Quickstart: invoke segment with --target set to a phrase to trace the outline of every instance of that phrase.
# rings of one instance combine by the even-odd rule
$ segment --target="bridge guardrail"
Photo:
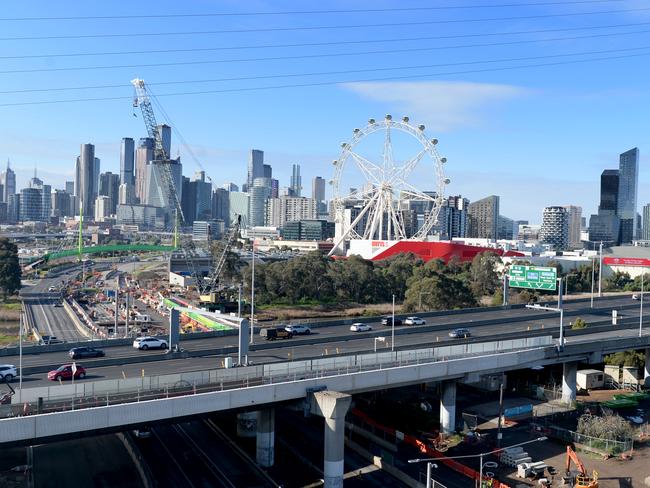
[[[289,382],[310,377],[319,377],[352,373],[449,360],[457,358],[548,347],[554,342],[551,336],[538,337],[479,343],[472,343],[398,351],[391,351],[277,363],[156,376],[89,382],[79,381],[72,384],[21,389],[12,398],[12,407],[27,405],[26,411],[36,412],[40,397],[44,403],[42,412],[68,410],[76,403],[78,409],[101,405],[135,402],[152,398],[163,398],[167,395],[193,394],[198,391],[244,388],[256,384],[265,384]],[[0,407],[0,417],[10,416],[16,412],[9,406]]]

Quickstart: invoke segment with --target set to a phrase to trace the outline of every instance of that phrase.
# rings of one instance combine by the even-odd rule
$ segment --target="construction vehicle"
[[[567,446],[566,463],[566,471],[563,482],[574,488],[599,488],[598,475],[595,469],[592,473],[591,476],[587,475],[586,468],[576,453],[571,446]],[[571,464],[572,460],[579,472],[575,474],[571,472]]]

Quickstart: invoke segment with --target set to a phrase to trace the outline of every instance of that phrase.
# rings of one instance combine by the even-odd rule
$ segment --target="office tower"
[[[468,237],[475,238],[479,238],[496,239],[498,234],[499,196],[492,195],[477,201],[470,203],[467,208],[468,217],[469,217]]]
[[[6,169],[6,170],[0,174],[0,183],[3,187],[3,191],[0,195],[0,199],[2,202],[9,203],[9,195],[14,195],[16,192],[16,176],[14,171],[10,167],[10,163],[8,159]]]
[[[37,188],[25,188],[20,191],[19,220],[20,222],[33,221],[43,221],[42,190]]]
[[[272,178],[271,181],[271,198],[278,198],[279,194],[279,180]]]
[[[593,242],[597,242],[601,241],[608,244],[618,244],[620,235],[620,220],[617,214],[618,204],[619,180],[619,170],[604,170],[601,175],[600,196],[600,202],[597,214],[591,215],[589,223],[589,240]]]
[[[498,220],[497,239],[510,240],[514,239],[514,220],[506,217],[502,215],[498,215]]]
[[[265,208],[267,199],[270,197],[271,189],[271,179],[261,177],[254,179],[252,188],[249,189],[250,199],[250,209],[249,213],[250,221],[250,226],[265,226]]]
[[[569,237],[568,226],[569,222],[568,217],[568,213],[565,207],[559,206],[551,206],[545,208],[543,212],[543,219],[539,237],[541,243],[551,244],[556,251],[562,251],[568,249],[568,235]]]
[[[94,215],[94,201],[97,195],[97,189],[98,178],[95,178],[96,172],[95,166],[97,158],[94,155],[94,145],[90,144],[82,144],[80,150],[80,155],[77,159],[75,183],[75,195],[79,200],[79,204],[83,210],[83,215],[92,218]]]
[[[95,157],[94,159],[93,174],[93,181],[95,192],[94,196],[96,197],[98,194],[100,167],[101,163],[100,158]]]
[[[222,188],[229,192],[239,192],[239,186],[234,183],[230,182],[223,184]]]
[[[182,202],[182,165],[179,159],[175,160],[167,160],[153,161],[147,165],[146,184],[145,192],[146,196],[146,204],[155,207],[163,208],[168,215],[168,220],[173,219],[176,209],[176,201],[165,182],[167,182],[162,171],[169,171],[171,175],[173,185],[176,191],[176,195],[180,202]],[[165,166],[169,167],[166,170]]]
[[[195,174],[194,179],[191,183],[195,188],[195,192],[196,196],[195,205],[196,212],[195,219],[205,221],[212,219],[212,184],[206,180],[205,173],[204,171],[197,171]]]
[[[567,210],[568,226],[568,247],[571,249],[576,249],[581,247],[581,239],[580,237],[582,225],[582,209],[580,206],[568,205],[563,206]]]
[[[468,223],[467,210],[469,203],[468,199],[459,195],[449,197],[443,202],[438,215],[438,222],[432,229],[432,234],[438,235],[441,240],[449,240],[460,237],[467,237],[467,227]],[[431,209],[430,202],[421,202],[429,205],[409,205],[409,209],[416,212],[410,217],[416,221],[411,224],[411,232],[417,231],[428,217],[428,213]]]
[[[196,188],[191,185],[190,177],[182,176],[182,182],[181,184],[182,188],[181,207],[183,212],[184,222],[185,225],[191,225],[195,219],[196,215],[196,210],[195,206],[196,198],[196,194],[192,191]]]
[[[71,195],[74,195],[74,181],[66,181],[65,184],[65,192]]]
[[[166,158],[171,159],[171,127],[165,124],[157,125],[157,130],[160,136],[162,144],[163,149],[165,153]]]
[[[110,197],[103,195],[98,195],[95,201],[95,209],[94,220],[97,222],[101,222],[105,221],[107,217],[110,217],[111,213],[111,207],[112,205]]]
[[[325,213],[327,210],[325,198],[325,179],[319,176],[315,176],[312,181],[312,197],[317,203],[318,213]]]
[[[230,192],[223,188],[216,188],[212,194],[212,215],[214,219],[222,220],[227,228],[231,225],[230,220]]]
[[[237,216],[241,216],[241,223],[242,227],[248,227],[250,223],[249,213],[250,209],[250,194],[243,192],[229,192],[229,221],[234,222]]]
[[[109,202],[105,203],[110,211],[110,214],[115,214],[117,205],[119,201],[119,195],[120,179],[119,175],[109,172],[100,174],[100,178],[98,194],[100,196],[105,196],[109,198]]]
[[[153,158],[154,156],[154,139],[146,137],[148,138],[141,138],[135,152],[135,172],[134,176],[135,182],[135,195],[137,200],[141,203],[145,203],[147,200],[146,190],[147,176],[147,167]]]
[[[276,199],[269,199],[266,211],[265,225],[277,227],[283,227],[288,222],[306,220],[316,220],[316,203],[314,199],[302,197],[292,197],[284,196]]]
[[[643,208],[643,212],[642,237],[643,240],[650,240],[650,204],[646,204]]]
[[[71,208],[71,195],[64,190],[59,189],[55,189],[51,196],[51,215],[54,217],[64,217],[72,215]]]
[[[638,192],[639,160],[639,152],[638,148],[634,148],[621,154],[619,160],[619,179],[617,207],[617,214],[620,220],[620,238],[619,240],[621,244],[631,243],[636,235],[637,196]]]
[[[296,197],[300,197],[302,188],[300,172],[300,164],[292,164],[292,173],[290,185],[292,196]]]
[[[121,142],[120,159],[120,184],[135,185],[134,172],[134,163],[135,151],[134,140],[131,138],[123,138]]]
[[[252,149],[249,156],[248,169],[247,179],[246,186],[247,186],[246,191],[250,192],[253,186],[255,178],[264,177],[264,154],[262,150]]]
[[[264,164],[263,167],[263,177],[268,178],[272,178],[272,169],[271,165],[267,164]]]
[[[134,186],[126,184],[120,184],[118,192],[119,193],[118,198],[118,205],[130,205],[134,204],[135,199],[134,190]]]

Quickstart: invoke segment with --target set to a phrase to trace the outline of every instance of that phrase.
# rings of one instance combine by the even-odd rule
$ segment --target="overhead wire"
[[[437,50],[457,49],[479,47],[491,47],[542,42],[548,42],[585,39],[589,38],[610,37],[620,33],[608,33],[606,34],[596,34],[547,39],[523,40],[508,41],[492,43],[466,44],[462,45],[423,47],[399,49],[389,49],[369,51],[358,51],[338,53],[325,53],[283,56],[231,59],[207,60],[136,64],[97,66],[86,66],[51,68],[33,68],[9,70],[0,70],[0,74],[34,73],[41,72],[54,72],[81,71],[105,69],[141,68],[148,67],[202,65],[211,64],[257,62],[287,60],[348,57],[352,56],[417,52],[423,52]],[[648,30],[625,33],[629,34],[648,33]]]
[[[316,26],[268,27],[260,27],[248,29],[230,29],[206,31],[158,32],[145,32],[90,34],[62,35],[9,37],[1,37],[0,41],[52,40],[75,39],[110,38],[145,37],[160,36],[189,35],[227,34],[238,33],[282,32],[299,31],[334,30],[365,28],[449,24],[470,23],[542,19],[614,14],[619,13],[628,13],[650,11],[650,6],[640,8],[580,12],[545,14],[520,16],[462,19],[442,19],[422,21],[364,24]]]
[[[411,11],[434,11],[468,9],[509,8],[566,5],[575,5],[620,2],[625,0],[566,0],[564,1],[554,1],[481,5],[465,5],[414,7],[369,8],[359,9],[340,9],[297,11],[268,11],[246,12],[214,12],[192,13],[160,14],[140,14],[118,15],[82,16],[23,17],[0,18],[0,21],[31,21],[74,20],[113,20],[120,19],[137,20],[145,18],[176,18],[199,17],[241,17],[287,15],[307,15],[353,13],[389,13]]]
[[[628,58],[650,56],[650,52],[645,53],[637,53],[581,59],[511,66],[496,67],[448,72],[422,73],[411,75],[405,75],[374,78],[343,80],[336,80],[317,82],[247,87],[242,87],[167,93],[159,94],[158,97],[184,96],[225,93],[259,91],[279,89],[311,87],[383,81],[392,81],[410,79],[421,79],[436,76],[448,76],[479,73],[507,71],[522,69],[573,64],[588,63],[596,61],[624,59]],[[56,100],[47,100],[23,102],[0,103],[0,107],[38,105],[83,102],[109,101],[131,99],[131,97],[115,96],[111,97],[96,97]],[[519,58],[520,60],[546,58],[556,56],[543,56],[532,58]],[[482,61],[480,63],[499,62],[496,60]],[[453,63],[450,65],[474,64],[470,63]],[[609,52],[629,51],[625,50],[612,50]],[[637,49],[650,49],[649,46]],[[570,54],[558,55],[561,56],[570,56]]]
[[[355,40],[300,43],[253,45],[185,48],[181,49],[142,50],[134,51],[112,51],[80,53],[54,53],[0,56],[0,59],[20,59],[99,56],[145,54],[163,54],[189,52],[224,51],[235,50],[310,47],[367,44],[390,42],[407,42],[429,40],[443,40],[467,38],[538,34],[557,32],[566,32],[613,28],[636,27],[650,25],[650,22],[639,22],[637,23],[617,24],[563,28],[526,30],[520,31],[463,34],[398,38],[368,39]],[[624,35],[628,33],[610,33],[614,35]]]

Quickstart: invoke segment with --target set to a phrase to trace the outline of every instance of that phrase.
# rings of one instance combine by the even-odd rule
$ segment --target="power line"
[[[0,41],[9,41],[71,39],[110,38],[140,37],[186,35],[196,35],[219,34],[273,32],[306,31],[329,30],[366,28],[448,24],[525,20],[596,15],[649,11],[650,7],[643,8],[595,11],[554,14],[546,14],[522,16],[464,19],[452,19],[410,22],[342,25],[287,27],[277,27],[246,29],[234,29],[206,31],[165,32],[110,34],[93,34],[50,36],[32,36],[0,38]]]
[[[437,36],[430,36],[399,38],[369,39],[340,41],[259,45],[225,46],[202,48],[168,49],[156,50],[126,51],[116,51],[81,53],[61,53],[26,55],[18,55],[0,56],[0,59],[21,59],[44,58],[97,56],[143,54],[156,54],[184,52],[198,52],[255,49],[289,48],[302,47],[311,47],[366,44],[389,42],[398,42],[468,38],[519,35],[590,30],[641,26],[650,25],[650,22],[638,22],[640,23],[617,24],[564,28],[544,29],[488,33],[464,34]],[[625,32],[611,34],[625,35]]]
[[[318,10],[304,11],[283,11],[235,12],[214,12],[175,14],[145,14],[123,15],[88,16],[31,17],[0,18],[0,21],[24,21],[79,20],[107,20],[120,19],[137,20],[145,18],[177,18],[200,17],[237,17],[291,15],[306,15],[327,14],[388,12],[386,13],[413,11],[430,11],[495,8],[510,8],[534,6],[574,5],[619,2],[624,0],[580,0],[568,1],[549,1],[543,2],[482,5],[439,6],[429,7],[406,7],[359,9]]]
[[[329,86],[343,84],[414,79],[436,76],[446,76],[493,72],[562,65],[587,63],[596,61],[624,59],[638,57],[650,56],[650,53],[637,53],[614,56],[606,56],[593,58],[530,64],[516,66],[476,69],[448,72],[425,73],[387,77],[329,81],[250,87],[227,88],[221,89],[166,93],[157,95],[161,97],[182,96],[242,92],[259,91],[279,89]],[[0,107],[55,104],[64,103],[92,102],[101,101],[130,100],[133,97],[114,96],[116,97],[100,97],[22,102],[0,103]],[[508,60],[489,60],[463,63],[453,63],[442,65],[431,65],[434,66],[450,66],[466,64],[504,62]],[[519,58],[519,60],[534,59],[546,57],[579,55],[580,53],[569,54],[537,57],[533,58]],[[650,49],[650,46],[640,48],[635,49]],[[612,50],[609,52],[616,52],[620,50]],[[397,69],[409,69],[407,68],[393,68]],[[514,58],[508,61],[518,60]]]
[[[491,43],[468,44],[448,46],[440,46],[397,49],[366,51],[355,51],[340,53],[309,54],[301,55],[266,57],[231,59],[189,61],[122,65],[92,66],[52,68],[35,68],[0,71],[0,74],[12,74],[23,73],[80,71],[105,69],[141,68],[150,67],[173,66],[199,65],[229,63],[256,62],[288,60],[342,57],[383,54],[391,54],[467,48],[480,47],[490,47],[558,41],[605,37],[644,33],[650,32],[646,30],[633,32],[619,33],[594,34],[583,36],[576,36],[546,39],[520,40]],[[109,88],[115,86],[104,86],[101,88]]]

